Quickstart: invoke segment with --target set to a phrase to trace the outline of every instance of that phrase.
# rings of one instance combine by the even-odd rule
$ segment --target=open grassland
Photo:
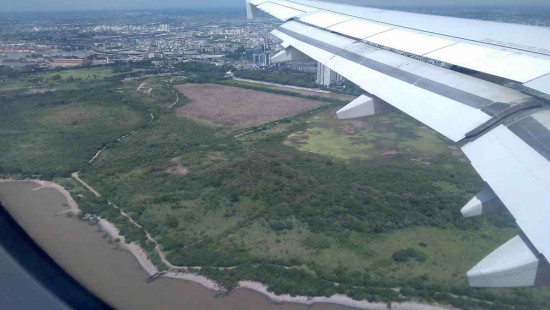
[[[189,99],[190,103],[178,109],[176,114],[179,116],[196,118],[223,125],[244,128],[258,125],[303,112],[311,109],[319,107],[326,103],[316,101],[240,88],[211,84],[183,84],[175,87]]]
[[[31,76],[35,78],[40,77],[47,79],[52,79],[54,76],[59,75],[61,79],[67,79],[71,77],[75,79],[90,80],[98,80],[117,75],[118,73],[113,72],[113,67],[96,67],[94,68],[81,68],[75,69],[54,71],[50,71],[46,73],[39,73]]]
[[[310,124],[306,130],[290,134],[284,143],[304,151],[341,159],[350,160],[359,159],[359,160],[409,157],[423,159],[436,158],[441,155],[450,153],[457,148],[453,146],[446,139],[432,130],[404,115],[399,113],[394,113],[373,117],[350,120],[336,120],[335,115],[335,109],[317,115],[309,120]],[[461,156],[460,151],[456,151],[457,158]]]
[[[75,91],[60,91],[39,95],[15,95],[1,105],[4,117],[0,130],[0,141],[10,147],[0,150],[0,165],[5,175],[13,171],[55,176],[57,181],[69,189],[84,211],[104,217],[115,223],[128,240],[140,242],[160,268],[166,268],[154,254],[152,244],[145,239],[144,229],[157,240],[170,262],[177,265],[202,267],[201,272],[230,288],[241,279],[257,280],[268,284],[271,291],[309,296],[342,293],[354,298],[375,301],[412,300],[435,301],[467,309],[541,309],[550,307],[548,290],[480,290],[469,288],[460,277],[469,267],[518,232],[508,215],[469,219],[460,218],[459,208],[482,186],[482,182],[458,151],[447,141],[403,115],[393,114],[350,121],[335,121],[331,105],[293,116],[288,112],[273,115],[270,105],[257,105],[255,113],[270,116],[255,120],[253,129],[237,122],[222,126],[212,126],[196,119],[177,116],[174,107],[191,105],[201,98],[177,97],[168,84],[170,77],[113,82]],[[209,104],[223,111],[247,112],[226,98],[228,86],[186,84],[183,93],[216,93],[219,100]],[[102,197],[94,197],[66,176],[66,172],[80,170],[80,177],[101,193]],[[144,228],[138,229],[107,203],[107,199],[116,204]],[[91,164],[88,159],[105,144],[105,149]],[[34,144],[36,151],[49,153],[34,157],[29,146]],[[134,133],[119,140],[115,138],[129,131]],[[348,147],[345,152],[331,144]],[[317,145],[310,149],[302,142]],[[40,144],[42,140],[57,143]],[[317,135],[325,142],[315,141]]]
[[[0,92],[5,92],[24,89],[27,89],[29,93],[50,91],[57,90],[77,90],[86,86],[80,84],[92,81],[99,81],[107,78],[116,78],[134,72],[141,71],[137,68],[127,72],[118,72],[112,67],[94,67],[92,68],[57,69],[44,72],[28,74],[22,74],[12,78],[8,78],[0,77]]]
[[[28,81],[24,80],[8,79],[0,79],[0,92],[12,91],[14,90],[23,89],[32,86],[32,83]]]

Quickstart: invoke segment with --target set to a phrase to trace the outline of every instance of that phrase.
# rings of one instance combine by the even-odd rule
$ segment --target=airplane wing
[[[461,209],[464,216],[484,215],[507,208],[515,219],[522,232],[487,256],[466,274],[469,284],[478,287],[518,287],[550,284],[550,195],[550,43],[550,28],[539,27],[383,10],[310,0],[247,0],[247,14],[251,19],[259,9],[283,21],[283,24],[271,33],[282,40],[284,49],[271,58],[274,63],[312,58],[361,87],[366,93],[337,112],[339,118],[350,118],[376,114],[388,104],[408,114],[459,144],[481,177],[486,181],[486,186]]]

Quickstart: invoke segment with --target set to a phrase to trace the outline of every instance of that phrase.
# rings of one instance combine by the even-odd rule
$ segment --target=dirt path
[[[78,172],[73,172],[71,175],[71,177],[80,183],[93,194],[97,197],[101,197],[101,194],[94,189],[80,178]]]
[[[179,99],[179,96],[177,92],[175,92],[172,88],[172,92],[176,95],[176,99],[173,103],[168,106],[168,108],[171,108],[178,103]]]
[[[89,160],[89,163],[92,163],[101,153],[106,147],[101,148],[98,152],[97,150],[96,154]]]
[[[136,90],[138,93],[139,91],[145,84],[145,82],[142,82],[138,87]]]
[[[145,230],[144,228],[131,217],[116,205],[109,201],[109,205],[110,205],[118,210],[122,216],[126,217],[133,225],[140,229],[143,229],[146,235],[147,240],[155,244],[155,249],[164,264],[169,268],[173,270],[186,271],[191,268],[199,268],[201,267],[196,267],[178,266],[174,265],[166,259],[165,255],[162,251],[157,241],[153,238],[149,232]],[[88,184],[80,178],[78,172],[73,172],[71,175],[73,179],[74,179],[84,186],[85,188],[97,197],[101,197],[101,194]]]

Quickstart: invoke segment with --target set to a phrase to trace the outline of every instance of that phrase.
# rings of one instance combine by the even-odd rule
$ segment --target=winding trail
[[[203,267],[199,266],[178,266],[171,263],[166,257],[160,246],[156,240],[152,237],[150,233],[146,230],[136,221],[119,207],[110,201],[108,201],[108,204],[118,210],[121,215],[125,217],[136,227],[144,231],[145,234],[148,241],[152,242],[155,246],[155,251],[159,256],[164,265],[165,265],[172,271],[182,271],[186,272],[192,269],[199,270]],[[71,175],[73,179],[80,183],[82,185],[96,197],[101,197],[101,194],[91,186],[80,178],[78,172],[73,172]],[[229,267],[217,267],[221,270],[226,270],[235,268],[238,266],[233,266]]]
[[[89,163],[92,163],[101,153],[106,147],[105,145],[104,147],[100,149],[100,150],[96,152],[94,156],[89,160]]]
[[[179,96],[177,92],[175,92],[172,88],[172,92],[176,95],[176,99],[173,103],[168,106],[168,108],[171,108],[178,103],[179,99]]]

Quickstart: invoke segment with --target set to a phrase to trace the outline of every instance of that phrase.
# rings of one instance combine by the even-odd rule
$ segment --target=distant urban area
[[[121,65],[131,64],[172,70],[177,63],[193,61],[233,66],[238,69],[296,72],[320,86],[341,89],[351,86],[339,75],[320,64],[310,61],[281,64],[271,64],[271,57],[281,49],[279,40],[269,33],[280,22],[267,16],[253,20],[247,20],[240,9],[220,10],[195,10],[96,12],[47,13],[3,13],[0,30],[0,65],[12,67],[25,67],[24,71],[38,71],[65,67],[118,65],[121,72],[126,69]],[[456,9],[450,8],[428,9],[402,9],[415,12],[546,26],[550,26],[550,10],[520,9]],[[312,83],[302,82],[303,86],[316,86]],[[274,79],[279,82],[285,82],[284,78]]]

